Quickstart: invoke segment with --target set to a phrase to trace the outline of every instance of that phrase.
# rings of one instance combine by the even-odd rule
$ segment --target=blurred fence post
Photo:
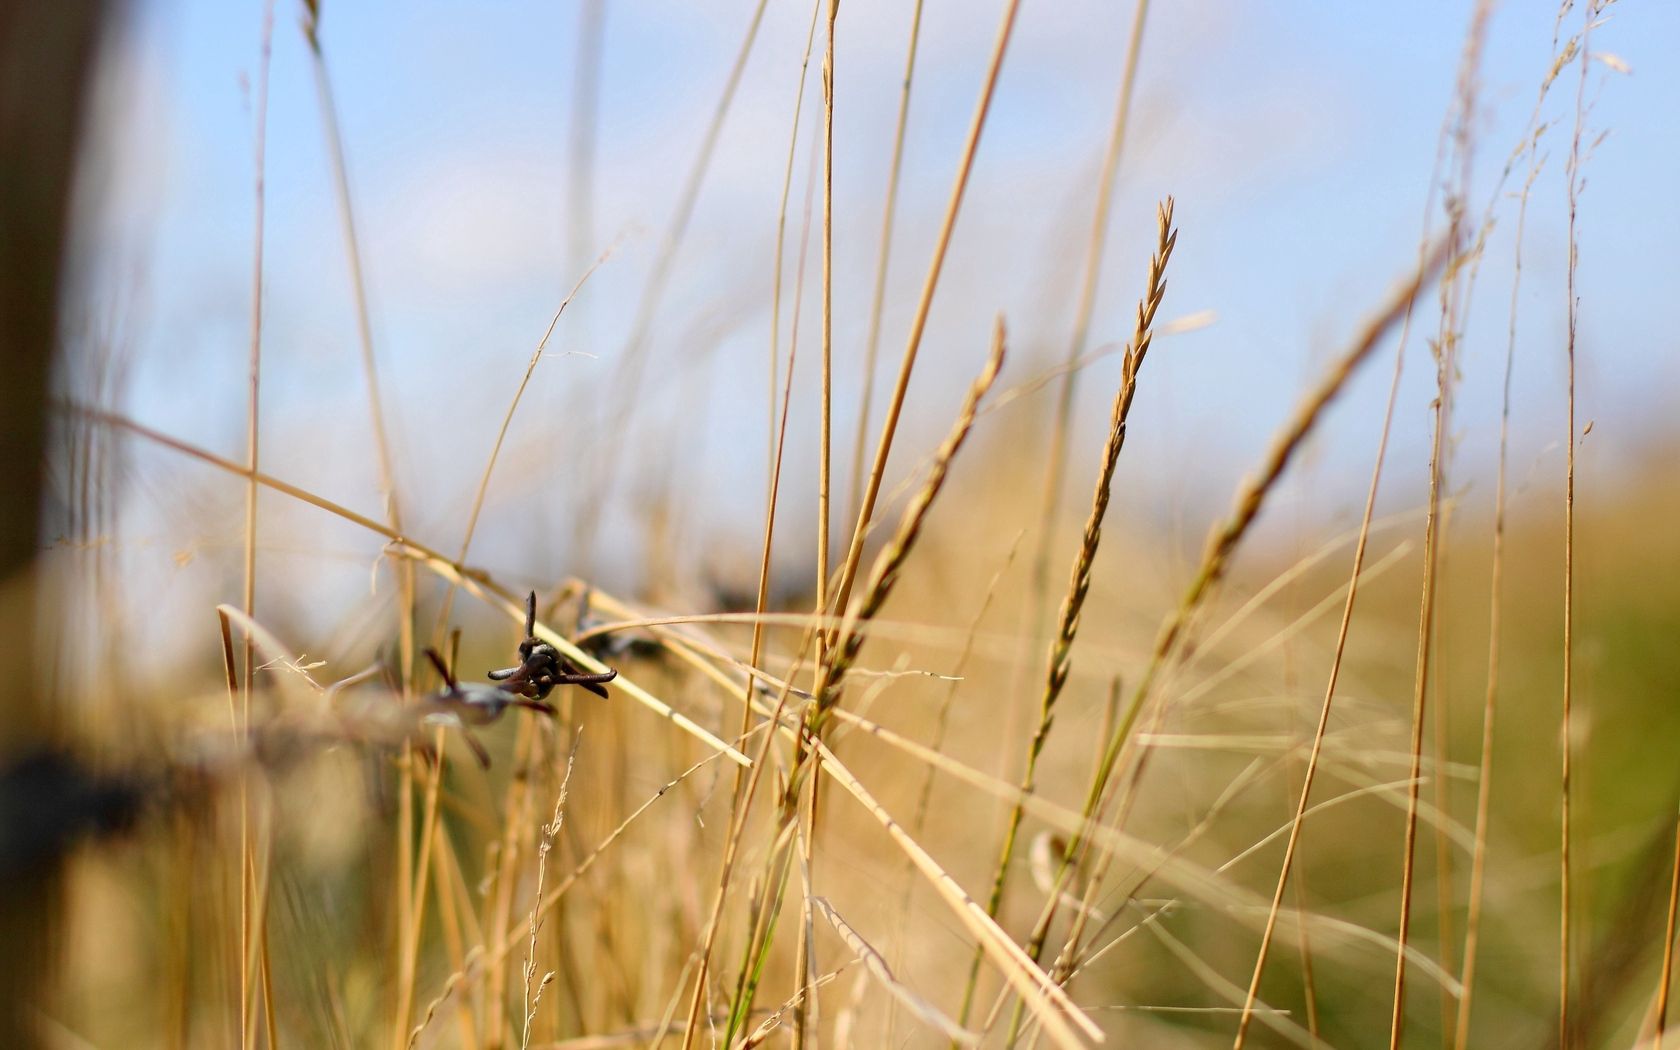
[[[0,771],[38,768],[19,761],[49,745],[50,712],[44,710],[37,689],[34,586],[51,361],[57,344],[74,161],[103,5],[99,0],[0,0]],[[42,992],[54,971],[61,859],[50,851],[37,858],[13,857],[0,871],[0,1047],[30,1047],[39,1044]],[[0,833],[18,830],[32,794],[17,776],[0,779],[11,799],[0,798]]]

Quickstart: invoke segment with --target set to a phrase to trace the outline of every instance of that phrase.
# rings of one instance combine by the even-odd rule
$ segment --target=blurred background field
[[[364,5],[135,0],[104,25],[77,177],[41,553],[46,680],[59,735],[100,768],[140,778],[151,796],[132,830],[75,852],[37,1035],[50,1046],[946,1046],[1048,1045],[1058,1037],[992,959],[970,978],[977,934],[872,813],[783,739],[764,753],[749,810],[739,768],[629,696],[631,683],[760,758],[766,712],[742,721],[743,677],[754,656],[840,764],[984,909],[1040,712],[1053,634],[1101,465],[1116,388],[1137,381],[1070,663],[1030,794],[1065,816],[1026,813],[996,923],[1028,945],[1105,743],[1122,742],[1106,846],[1078,861],[1042,960],[1109,1045],[1221,1046],[1236,1040],[1326,688],[1397,357],[1403,366],[1334,703],[1247,1041],[1260,1046],[1661,1046],[1680,789],[1680,570],[1676,323],[1677,10],[1657,3],[1344,5],[875,2]],[[812,613],[834,598],[905,344],[919,348],[851,597],[861,602],[904,514],[913,513],[1001,316],[1008,355],[825,722],[806,693],[839,646],[805,650]],[[477,731],[492,760],[481,769],[455,731],[389,732],[390,714],[439,686],[420,649],[451,650],[463,681],[512,662],[527,590],[547,623],[621,671],[606,700],[565,688],[554,721],[521,710]],[[1312,425],[1205,593],[1185,601],[1234,498],[1394,287],[1422,269],[1424,286]],[[249,720],[225,683],[217,604],[241,607],[248,563],[260,626]],[[318,496],[317,506],[264,487],[247,537],[248,384],[253,342],[260,351],[260,471]],[[1167,197],[1178,232],[1142,367],[1126,364]],[[1560,895],[1565,652],[1571,662],[1569,894]],[[1402,1029],[1391,1017],[1403,894],[1410,925]],[[832,186],[825,186],[825,59],[832,10]],[[1491,750],[1483,747],[1494,609],[1499,667]],[[1571,929],[1568,1030],[1560,1033],[1560,923]],[[1565,645],[1566,477],[1572,473],[1571,637]],[[931,271],[954,182],[964,189],[943,266]],[[396,529],[436,559],[318,504],[323,499]],[[765,554],[766,497],[781,440],[773,543]],[[912,38],[900,182],[891,174]],[[976,97],[991,99],[965,179]],[[1453,246],[1442,277],[1422,261],[1440,238]],[[320,686],[374,667],[370,680],[323,697]],[[1403,877],[1412,786],[1416,868]],[[1414,781],[1413,712],[1426,696]],[[1070,934],[1077,970],[1052,967]]]

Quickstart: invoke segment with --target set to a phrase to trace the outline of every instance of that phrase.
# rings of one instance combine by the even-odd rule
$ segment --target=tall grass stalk
[[[1176,243],[1177,231],[1173,224],[1174,201],[1169,196],[1157,208],[1157,245],[1149,263],[1145,294],[1138,304],[1133,332],[1124,357],[1121,381],[1114,398],[1097,483],[1061,607],[1056,635],[1050,644],[1038,723],[1029,745],[1021,786],[1023,793],[1031,793],[1036,787],[1037,766],[1071,668],[1072,647],[1091,585],[1104,520],[1110,503],[1113,478],[1126,437],[1130,409],[1135,397],[1138,376],[1151,345],[1153,322],[1166,289],[1166,268]],[[987,903],[987,914],[995,918],[1002,903],[1023,811],[1019,804],[1010,809]],[[959,1025],[968,1023],[978,978],[980,955],[972,959],[959,1014]]]
[[[653,325],[672,275],[676,258],[685,238],[706,176],[711,166],[724,122],[732,107],[760,29],[769,0],[758,0],[708,123],[699,148],[685,178],[674,211],[643,289],[609,388],[623,392],[602,421],[602,433],[627,434],[641,395]],[[596,468],[586,499],[579,508],[576,546],[581,563],[588,564],[593,554],[593,547],[600,520],[600,508],[608,501],[620,471],[618,458],[630,443],[616,439],[603,445],[592,461]]]
[[[912,87],[917,56],[924,0],[913,0],[905,63],[900,92],[887,185],[885,189],[880,239],[863,356],[861,398],[851,466],[848,507],[854,510],[860,505],[865,453],[870,419],[888,272],[892,245]]]
[[[910,328],[893,393],[889,401],[865,489],[858,508],[856,522],[831,607],[840,614],[846,611],[890,452],[935,293],[980,142],[1015,23],[1020,0],[1005,0],[983,84],[964,142],[953,183]]]
[[[839,0],[828,0],[826,24],[826,45],[822,74],[824,109],[823,140],[823,245],[821,343],[821,380],[816,545],[816,604],[819,609],[828,609],[833,408],[833,274],[835,59],[835,34]],[[794,971],[794,987],[803,987],[810,977],[814,977],[812,896],[815,859],[812,853],[817,831],[820,778],[811,777],[808,790],[806,831],[798,836],[803,886]],[[805,1050],[808,1024],[817,1005],[814,998],[801,998],[794,1008],[794,1049]],[[826,660],[826,631],[816,634],[817,656],[814,682],[820,685],[820,670]]]
[[[1526,152],[1529,158],[1528,172],[1519,195],[1514,237],[1512,286],[1507,309],[1507,338],[1503,377],[1489,587],[1489,642],[1476,808],[1476,844],[1472,855],[1464,940],[1462,980],[1464,987],[1455,1019],[1453,1047],[1457,1050],[1467,1048],[1486,878],[1487,838],[1491,808],[1492,760],[1500,673],[1503,614],[1504,546],[1508,508],[1509,447],[1512,379],[1514,372],[1519,297],[1523,272],[1522,254],[1530,195],[1545,160],[1538,148],[1540,105],[1553,78],[1548,77],[1541,85],[1528,125],[1532,132],[1521,142],[1506,171]]]
[[[1050,547],[1056,538],[1058,514],[1066,470],[1075,392],[1080,370],[1075,366],[1086,350],[1110,222],[1110,213],[1127,134],[1143,35],[1149,8],[1148,0],[1137,0],[1121,76],[1121,85],[1097,187],[1073,329],[1059,383],[1051,429],[1051,440],[1040,516],[1041,530],[1033,561],[1031,607],[1033,645],[1044,635],[1043,622],[1050,583]],[[1132,353],[1132,344],[1127,343],[1127,355]]]
[[[776,826],[785,830],[795,823],[807,776],[814,781],[813,766],[820,768],[823,757],[810,746],[821,739],[828,720],[838,704],[844,680],[861,650],[867,624],[875,617],[891,593],[921,533],[927,514],[945,484],[951,461],[969,436],[980,402],[1001,370],[1005,346],[1005,329],[1001,316],[995,325],[992,347],[984,367],[970,388],[951,430],[935,455],[927,479],[906,508],[894,536],[877,558],[859,606],[845,616],[836,632],[836,638],[827,660],[819,665],[817,686],[807,709]],[[754,941],[743,964],[742,975],[760,970],[769,949],[769,927]],[[766,871],[765,894],[774,891],[778,900],[789,871],[785,858]],[[731,1016],[744,1019],[746,1002],[736,1001]],[[748,1004],[755,981],[736,982],[747,994]],[[736,1023],[733,1019],[725,1041],[734,1036]],[[777,841],[787,838],[785,832],[778,832]]]
[[[1001,580],[1012,564],[1025,531],[1016,534],[1003,564],[992,576],[979,608],[972,619],[961,651],[952,669],[952,681],[941,700],[931,744],[933,752],[941,752],[944,747],[950,715],[963,674],[974,651],[975,639],[980,625],[991,606]],[[936,766],[930,763],[924,771],[911,820],[910,828],[912,836],[919,839],[924,832],[936,774]],[[906,929],[909,919],[910,894],[907,889],[900,908],[899,929]],[[889,1002],[885,1026],[888,1044],[892,1043],[895,1017],[894,1004]],[[906,859],[906,881],[914,872],[914,865]]]
[[[1303,776],[1301,791],[1289,829],[1289,835],[1252,975],[1245,997],[1234,1043],[1235,1050],[1242,1050],[1258,1000],[1258,989],[1268,958],[1271,943],[1308,807],[1311,790],[1319,766],[1333,702],[1340,674],[1367,549],[1378,490],[1392,427],[1402,371],[1404,344],[1403,337],[1396,357],[1371,476],[1356,542],[1351,573],[1333,650],[1326,688]],[[1420,259],[1420,274],[1424,264]]]
[[[1430,458],[1428,507],[1425,524],[1422,579],[1411,719],[1411,761],[1403,852],[1398,939],[1401,949],[1397,952],[1389,1038],[1390,1050],[1398,1049],[1403,1029],[1406,964],[1405,951],[1410,927],[1419,800],[1422,781],[1422,756],[1425,710],[1433,651],[1440,551],[1441,495],[1447,428],[1450,422],[1451,384],[1456,365],[1452,342],[1455,337],[1451,332],[1435,346],[1437,393],[1432,405],[1434,424]],[[1461,246],[1455,237],[1448,236],[1456,262]]]
[[[1028,956],[1039,959],[1069,876],[1087,850],[1097,816],[1110,796],[1115,768],[1143,706],[1151,698],[1155,680],[1180,641],[1191,618],[1216,583],[1223,577],[1231,558],[1283,472],[1332,399],[1341,391],[1352,375],[1409,311],[1419,291],[1441,271],[1446,255],[1444,243],[1426,252],[1421,263],[1362,326],[1348,348],[1340,355],[1275,436],[1257,472],[1241,486],[1229,517],[1211,531],[1201,564],[1175,610],[1163,621],[1141,680],[1134,689],[1103,752],[1082,807],[1082,825],[1069,844],[1046,903],[1027,941]]]
[[[1677,916],[1680,912],[1680,817],[1676,817],[1675,848],[1661,952],[1661,962],[1654,1009],[1654,1050],[1662,1050],[1673,977]]]
[[[1438,678],[1438,598],[1445,572],[1445,530],[1451,513],[1442,496],[1452,446],[1449,439],[1461,336],[1465,324],[1479,244],[1472,244],[1465,220],[1473,154],[1472,126],[1476,118],[1476,94],[1481,52],[1491,5],[1479,2],[1473,13],[1460,66],[1455,114],[1445,140],[1452,159],[1444,203],[1448,221],[1447,241],[1451,255],[1439,289],[1440,311],[1437,333],[1431,347],[1435,364],[1436,394],[1431,406],[1433,421],[1412,705],[1411,769],[1401,874],[1400,911],[1389,1037],[1391,1050],[1399,1050],[1405,1021],[1406,959],[1404,949],[1410,932],[1416,865],[1415,857],[1425,715],[1430,689]],[[1451,856],[1445,837],[1438,832],[1436,873],[1440,952],[1443,967],[1452,968],[1451,907]],[[1435,717],[1436,763],[1445,763],[1447,699],[1437,695]],[[1445,813],[1448,799],[1446,777],[1435,777],[1436,807]],[[1454,1019],[1451,1002],[1441,1003],[1443,1037]]]
[[[269,89],[273,42],[274,1],[266,0],[263,11],[256,97],[254,160],[254,218],[246,424],[246,465],[252,475],[245,487],[242,606],[247,617],[254,617],[258,526],[258,487],[254,477],[259,465],[259,418],[263,323],[266,149]],[[240,954],[239,1008],[241,1043],[245,1048],[255,1046],[256,1027],[250,1012],[252,962],[260,968],[264,1012],[269,1028],[271,1047],[274,1023],[268,977],[266,893],[256,894],[255,845],[252,828],[254,818],[248,772],[239,778]],[[248,634],[244,642],[239,715],[234,728],[240,738],[248,735],[251,727],[250,704],[255,672],[253,644]],[[266,887],[266,866],[261,878]]]
[[[1562,670],[1560,799],[1561,805],[1559,865],[1559,1005],[1558,1026],[1560,1050],[1568,1050],[1573,1043],[1570,1022],[1572,895],[1572,808],[1571,785],[1573,749],[1574,561],[1576,453],[1576,354],[1580,303],[1577,292],[1579,200],[1582,182],[1581,170],[1591,32],[1608,0],[1590,0],[1584,7],[1578,60],[1580,72],[1575,101],[1573,132],[1566,171],[1567,226],[1566,303],[1566,417],[1567,435],[1564,502]]]
[[[385,516],[394,531],[404,531],[374,349],[371,318],[343,142],[333,90],[320,39],[320,6],[318,0],[311,0],[306,5],[301,26],[309,50],[349,272],[363,375],[367,390],[370,421],[373,431],[379,482]],[[399,1040],[408,1025],[418,941],[408,933],[418,922],[425,890],[413,883],[424,876],[413,873],[412,818],[403,820],[399,832],[399,888],[397,899],[401,977],[393,1039]],[[411,696],[414,661],[414,567],[405,560],[393,565],[398,591],[399,674],[406,694]],[[412,804],[412,756],[405,753],[401,766],[400,805],[407,814]]]
[[[778,210],[773,265],[768,380],[767,496],[754,615],[763,618],[768,608],[771,563],[782,465],[791,401],[792,382],[797,346],[798,322],[810,212],[810,187],[808,183],[798,260],[798,269],[787,373],[778,398],[779,350],[786,217],[793,176],[807,72],[823,0],[814,0],[801,66]],[[749,672],[743,687],[741,734],[745,734],[751,725],[752,691],[757,687],[754,672],[762,658],[765,628],[761,620],[754,622],[748,660]],[[744,775],[737,770],[733,787],[738,805],[744,788]]]

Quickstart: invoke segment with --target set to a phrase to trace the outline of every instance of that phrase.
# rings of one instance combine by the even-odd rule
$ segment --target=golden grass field
[[[1017,16],[1015,0],[975,8],[999,19],[941,197],[890,257],[900,152],[869,215],[835,215],[831,46],[847,11],[817,3],[797,138],[787,140],[774,258],[763,262],[770,356],[731,380],[768,423],[749,450],[689,445],[677,412],[659,449],[605,441],[547,459],[523,426],[573,318],[562,305],[528,365],[492,377],[509,396],[490,406],[394,405],[389,348],[375,347],[355,223],[341,239],[361,351],[354,440],[327,417],[300,436],[321,473],[263,429],[264,316],[252,316],[241,385],[204,395],[241,422],[239,439],[214,448],[142,422],[122,399],[121,352],[86,334],[71,339],[50,450],[59,540],[43,560],[58,739],[136,797],[128,827],[75,845],[61,876],[58,932],[30,1023],[50,1047],[525,1047],[1650,1046],[1664,1043],[1680,866],[1675,769],[1680,485],[1668,437],[1610,479],[1576,467],[1597,423],[1576,403],[1579,195],[1596,140],[1584,114],[1600,0],[1565,5],[1528,86],[1535,113],[1517,141],[1480,141],[1478,68],[1492,4],[1472,4],[1417,244],[1361,290],[1288,402],[1253,405],[1273,435],[1240,451],[1230,491],[1196,492],[1198,452],[1162,440],[1151,372],[1181,334],[1212,323],[1174,295],[1174,273],[1220,233],[1171,196],[1110,232],[1132,101],[1151,5],[1139,4],[1103,90],[1119,98],[1068,256],[1067,302],[1049,335],[976,301],[988,338],[953,350],[934,309],[964,211]],[[1560,387],[1546,447],[1511,446],[1509,380],[1497,430],[1455,427],[1462,370],[1540,369]],[[638,316],[624,345],[591,347],[603,385],[578,426],[610,434],[647,403],[672,359]],[[534,658],[540,644],[567,671],[617,671],[603,698],[564,683],[496,716],[447,696],[429,647],[467,684]],[[199,581],[184,666],[105,675],[181,596],[135,585],[134,564],[168,559]],[[471,485],[416,491],[389,419],[398,409],[441,420],[475,456]],[[1398,392],[1400,364],[1434,383],[1433,402],[1348,418],[1334,408],[1356,378]],[[677,483],[692,457],[745,457],[764,485],[704,493]],[[473,532],[515,519],[547,539],[541,548],[479,560]],[[1537,293],[1520,266],[1525,236],[1568,245],[1568,265]],[[904,79],[881,84],[882,141],[905,142],[916,51]],[[332,117],[334,78],[310,3],[299,8],[322,113]],[[835,284],[834,240],[882,244],[870,281]],[[696,542],[700,500],[732,507],[739,543]],[[146,544],[124,545],[122,497],[166,508]],[[1530,291],[1557,304],[1553,331],[1518,331],[1515,303]],[[346,142],[330,118],[321,127],[347,216]],[[652,298],[678,248],[682,221],[653,245]],[[1390,429],[1422,426],[1427,457],[1395,460]],[[579,275],[565,303],[584,305],[617,248]],[[342,579],[326,606],[301,584],[323,563]],[[269,71],[265,54],[252,86],[259,154]],[[343,484],[339,457],[373,470],[376,488]],[[1126,303],[1122,329],[1102,328],[1099,297]],[[1364,465],[1351,481],[1323,461],[1327,446]],[[634,492],[632,517],[603,509],[613,488]],[[521,650],[526,594],[535,594],[536,636]],[[1101,385],[1102,423],[1073,406]],[[1502,267],[1479,285],[1497,224]],[[253,287],[264,280],[260,187]],[[1541,176],[1566,188],[1529,209]],[[1466,339],[1472,306],[1493,334]]]

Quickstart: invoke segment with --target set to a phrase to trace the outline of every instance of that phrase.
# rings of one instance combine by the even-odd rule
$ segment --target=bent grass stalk
[[[915,842],[821,740],[813,740],[812,746],[822,759],[821,771],[851,794],[911,859],[962,922],[978,940],[1057,1046],[1070,1050],[1085,1046],[1078,1033],[1093,1041],[1102,1041],[1102,1032],[996,923],[973,898],[964,892],[954,878]]]
[[[825,898],[813,897],[810,902],[813,908],[823,915],[869,973],[894,999],[925,1024],[963,1045],[972,1045],[978,1041],[977,1036],[961,1027],[941,1012],[930,1001],[914,992],[893,974],[883,955],[849,924]]]

